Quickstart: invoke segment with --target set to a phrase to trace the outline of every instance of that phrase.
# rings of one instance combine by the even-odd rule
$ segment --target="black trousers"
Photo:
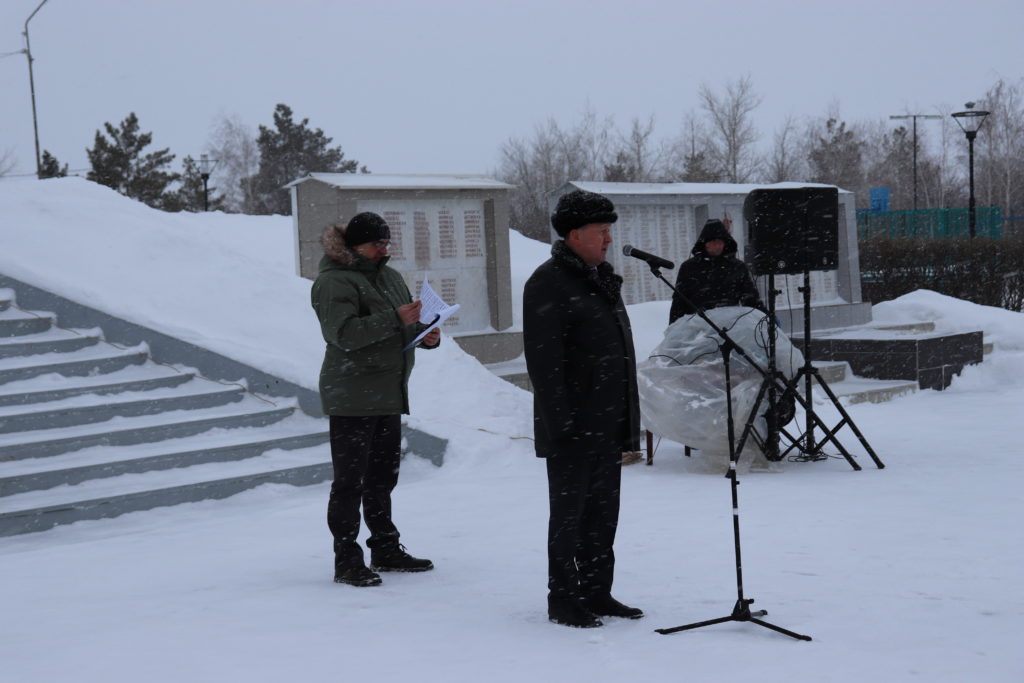
[[[549,586],[549,600],[585,598],[610,594],[613,578],[615,561],[613,547],[618,521],[621,475],[621,452],[600,455],[564,453],[547,458],[550,512],[548,534]]]
[[[399,415],[363,417],[332,416],[330,418],[330,442],[334,476],[327,511],[327,521],[334,540],[335,566],[337,573],[365,563],[363,551],[357,541],[360,525],[360,504],[363,511],[363,518],[370,533],[367,543],[368,548],[388,550],[398,545],[399,533],[392,521],[391,493],[397,484],[400,464],[401,426]]]

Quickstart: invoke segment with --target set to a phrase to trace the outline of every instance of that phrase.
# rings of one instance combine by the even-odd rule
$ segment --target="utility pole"
[[[917,160],[918,151],[917,134],[917,121],[919,118],[926,119],[941,119],[941,115],[915,114],[909,114],[905,115],[890,115],[888,119],[895,120],[901,120],[912,119],[913,169],[913,209],[916,211],[918,207],[918,183]]]
[[[30,81],[30,88],[32,107],[36,162],[37,174],[37,178],[42,178],[42,171],[36,106],[33,71],[32,65],[33,59],[30,48],[28,25],[31,20],[48,0],[43,0],[25,21],[23,34],[25,39],[25,53],[27,57]]]

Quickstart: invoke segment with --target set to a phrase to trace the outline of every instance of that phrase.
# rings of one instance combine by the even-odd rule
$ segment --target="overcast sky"
[[[697,89],[703,81],[717,88],[748,74],[763,101],[755,116],[765,146],[785,116],[820,116],[835,102],[846,120],[882,119],[891,114],[945,112],[981,95],[999,78],[1015,81],[1024,76],[1023,0],[862,0],[842,2],[800,0],[695,2],[639,0],[392,0],[267,2],[263,0],[49,0],[30,23],[41,146],[75,169],[85,168],[96,129],[136,111],[143,129],[154,132],[154,148],[170,147],[179,159],[202,152],[217,117],[234,114],[253,127],[271,123],[274,105],[282,101],[330,135],[346,154],[380,173],[488,173],[496,167],[501,143],[512,136],[528,136],[536,124],[552,117],[564,124],[574,123],[588,104],[625,128],[632,118],[654,114],[659,136],[675,136],[687,111],[697,111]],[[28,71],[24,54],[0,57],[0,153],[10,149],[22,174],[35,171]],[[22,26],[40,0],[0,1],[0,54],[23,49]]]

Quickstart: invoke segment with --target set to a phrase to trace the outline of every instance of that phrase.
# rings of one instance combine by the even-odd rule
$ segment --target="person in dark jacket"
[[[561,238],[552,245],[552,257],[537,268],[525,285],[523,334],[527,369],[534,391],[535,455],[546,459],[550,512],[548,532],[548,614],[551,622],[576,627],[602,626],[599,616],[641,618],[643,611],[619,603],[611,594],[614,566],[613,545],[618,521],[622,455],[639,450],[639,411],[634,352],[629,319],[620,294],[622,280],[605,260],[612,225],[617,219],[612,202],[600,194],[576,190],[560,198],[551,222]]]
[[[391,494],[398,481],[401,434],[400,415],[409,413],[408,380],[414,361],[413,349],[403,350],[426,327],[419,323],[420,301],[413,302],[405,282],[397,271],[387,266],[390,228],[378,214],[363,212],[352,218],[347,225],[330,227],[321,238],[325,253],[319,264],[319,274],[311,289],[311,301],[327,345],[320,376],[320,390],[323,412],[329,416],[330,441],[334,476],[328,504],[328,524],[334,540],[335,581],[361,587],[381,584],[377,571],[424,571],[434,568],[430,560],[411,557],[399,543],[399,534],[391,516]],[[371,569],[365,565],[363,551],[356,540],[360,527],[360,504],[370,535],[366,545],[371,549]],[[423,348],[435,348],[440,342],[440,329],[434,328],[419,343]]]
[[[676,280],[676,289],[689,299],[689,304],[677,293],[673,295],[670,311],[669,324],[684,315],[695,313],[694,305],[706,310],[722,306],[742,305],[766,311],[747,266],[736,257],[738,246],[725,224],[720,219],[709,219],[705,224],[692,250],[693,256],[681,265]]]

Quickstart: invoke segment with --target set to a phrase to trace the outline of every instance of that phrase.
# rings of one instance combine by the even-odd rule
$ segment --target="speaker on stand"
[[[791,445],[776,457],[781,459],[794,448],[799,448],[805,459],[824,459],[823,446],[832,441],[854,470],[862,469],[835,436],[842,426],[849,425],[879,469],[884,466],[828,385],[811,363],[811,298],[810,271],[835,269],[839,262],[838,237],[838,190],[834,187],[803,187],[798,188],[764,188],[751,191],[744,202],[744,216],[749,229],[747,261],[755,275],[768,275],[767,301],[774,323],[775,274],[803,274],[803,286],[797,289],[803,294],[804,330],[804,364],[787,384],[785,394],[798,400],[806,412],[806,430],[797,438],[790,437]],[[815,378],[844,418],[836,427],[829,429],[814,411],[812,391]],[[772,417],[778,414],[778,400],[772,383],[767,383],[768,415],[769,440],[777,444],[780,432],[786,432]],[[773,323],[770,328],[770,369],[775,372],[775,331]],[[819,426],[827,435],[822,441],[816,442],[814,429]],[[800,397],[798,387],[801,379],[805,379],[805,397]],[[745,431],[740,440],[739,451],[746,437]]]

